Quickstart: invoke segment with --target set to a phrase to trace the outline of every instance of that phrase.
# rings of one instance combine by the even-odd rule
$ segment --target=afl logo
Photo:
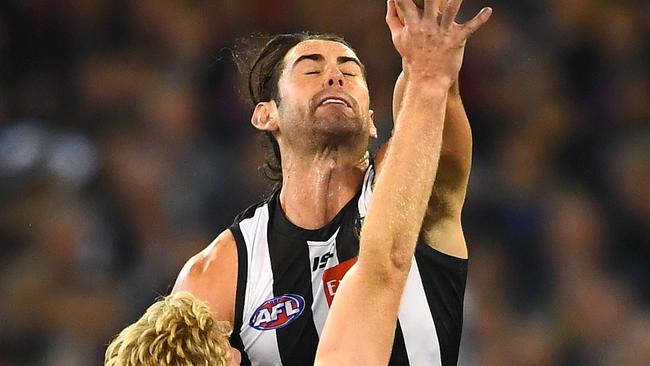
[[[269,330],[282,328],[290,324],[298,318],[302,313],[305,307],[305,299],[299,295],[293,294],[286,294],[269,300],[258,307],[253,314],[249,322],[250,326],[258,330]]]

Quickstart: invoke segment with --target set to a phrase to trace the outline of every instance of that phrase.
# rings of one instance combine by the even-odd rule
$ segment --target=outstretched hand
[[[463,0],[448,0],[445,6],[439,11],[441,0],[424,0],[424,8],[421,12],[411,0],[388,0],[388,6],[386,20],[390,30],[394,46],[401,56],[405,75],[409,78],[420,78],[440,81],[450,86],[456,81],[463,61],[464,45],[468,37],[488,21],[492,13],[492,9],[488,7],[483,8],[474,18],[463,24],[456,23],[455,20]],[[398,14],[398,6],[403,19]]]

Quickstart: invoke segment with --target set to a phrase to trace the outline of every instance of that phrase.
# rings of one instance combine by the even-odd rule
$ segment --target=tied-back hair
[[[199,300],[188,292],[179,292],[170,295],[154,303],[138,321],[124,329],[110,344],[105,354],[105,366],[190,366],[194,365],[217,366],[228,366],[231,357],[230,346],[228,338],[233,330],[228,322],[215,321],[207,304]]]
[[[303,41],[312,40],[322,40],[338,42],[352,49],[343,37],[333,34],[324,34],[303,32],[272,35],[255,34],[237,41],[233,52],[233,56],[244,82],[245,98],[252,109],[260,102],[274,101],[279,105],[281,101],[278,85],[279,80],[284,68],[284,58],[291,49]],[[274,135],[269,132],[264,132],[262,140],[265,146],[265,162],[261,168],[263,175],[272,182],[274,190],[282,185],[281,156],[279,146]]]

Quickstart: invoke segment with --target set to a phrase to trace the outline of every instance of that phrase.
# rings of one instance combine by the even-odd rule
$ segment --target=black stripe
[[[237,225],[242,221],[246,219],[254,217],[256,212],[258,208],[268,203],[270,199],[271,198],[267,198],[263,200],[251,205],[238,215],[236,217],[234,220],[233,226]]]
[[[388,365],[391,366],[409,366],[410,364],[405,344],[404,336],[399,319],[397,322],[395,335],[394,340],[393,347]],[[370,181],[363,187],[364,191],[362,194],[362,199],[365,192],[373,189],[375,181],[374,160],[369,169],[372,169],[372,176]],[[367,205],[368,207],[370,202],[368,202]]]
[[[357,211],[357,203],[360,192],[355,195],[339,212],[330,222],[321,228],[312,230],[302,228],[292,223],[288,218],[280,206],[279,199],[279,191],[271,197],[269,203],[271,210],[270,225],[279,233],[285,236],[306,241],[325,241],[331,238],[338,229],[342,222],[353,219],[347,214]]]
[[[273,284],[273,291],[275,297],[287,294],[296,294],[301,296],[305,299],[304,311],[299,317],[286,327],[277,329],[276,334],[279,351],[283,366],[298,365],[296,366],[313,365],[319,338],[313,318],[313,314],[311,308],[313,300],[309,251],[306,241],[288,237],[279,233],[269,226],[268,231],[268,238],[269,252],[274,279]],[[270,210],[272,215],[274,210]]]
[[[340,264],[341,263],[359,255],[359,238],[361,227],[361,220],[358,211],[357,204],[354,205],[350,206],[344,214],[340,229],[337,235],[336,240],[337,256]]]
[[[231,345],[240,351],[241,355],[241,365],[243,366],[251,364],[248,356],[244,350],[244,346],[239,332],[242,326],[243,320],[243,311],[245,296],[245,292],[247,280],[248,262],[248,256],[246,244],[238,224],[235,224],[230,227],[236,242],[238,261],[238,271],[235,308],[235,318],[233,326],[233,330],[230,341]]]
[[[399,322],[398,320],[397,324],[394,342],[392,351],[390,359],[388,365],[393,366],[407,366],[410,364],[409,361],[404,340],[404,336]]]
[[[339,263],[341,263],[350,259],[358,256],[359,250],[359,241],[363,220],[360,216],[359,207],[359,202],[364,199],[364,193],[368,190],[371,182],[364,178],[364,181],[360,191],[353,200],[353,204],[348,204],[344,209],[342,216],[340,229],[336,239],[337,254]],[[374,169],[372,164],[369,169]]]
[[[457,365],[463,320],[463,304],[467,273],[467,260],[451,257],[428,246],[424,241],[420,240],[417,245],[415,255],[427,300],[434,322],[441,353],[442,366]]]

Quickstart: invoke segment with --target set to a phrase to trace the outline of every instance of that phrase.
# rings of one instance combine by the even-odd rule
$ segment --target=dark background
[[[330,31],[346,36],[367,66],[372,100],[383,139],[389,134],[392,86],[401,68],[384,22],[385,2],[376,0],[325,1],[271,0],[210,1],[140,0],[5,0],[0,4],[0,330],[0,365],[100,365],[105,347],[114,334],[141,315],[154,298],[168,292],[182,264],[228,226],[237,213],[261,198],[268,188],[257,170],[263,156],[247,108],[236,92],[238,76],[227,52],[237,38],[253,32]],[[474,132],[475,156],[464,222],[471,255],[461,365],[650,365],[650,69],[650,4],[646,1],[558,0],[465,1],[465,19],[486,4],[496,9],[490,23],[469,41],[460,87]]]

